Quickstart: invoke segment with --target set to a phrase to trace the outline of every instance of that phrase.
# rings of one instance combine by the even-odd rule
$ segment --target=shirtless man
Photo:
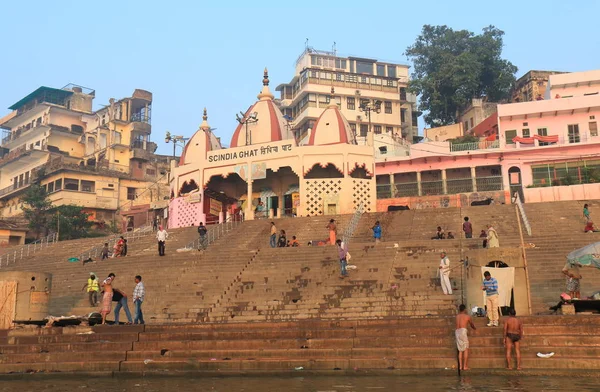
[[[506,353],[507,369],[512,370],[511,357],[512,348],[514,345],[517,362],[517,370],[521,370],[521,364],[520,341],[523,337],[523,329],[522,322],[516,318],[516,312],[512,307],[509,311],[509,316],[504,325],[504,345],[506,349]]]
[[[110,273],[106,279],[102,282],[103,294],[101,305],[102,324],[105,324],[106,320],[106,316],[110,313],[112,308],[112,304],[113,290],[112,283],[115,277],[115,273]]]
[[[473,330],[477,330],[470,316],[466,313],[466,305],[462,304],[459,307],[459,313],[456,317],[456,328],[455,332],[456,342],[459,353],[459,370],[469,370],[468,363],[468,354],[469,344],[467,331],[467,327],[470,325]]]

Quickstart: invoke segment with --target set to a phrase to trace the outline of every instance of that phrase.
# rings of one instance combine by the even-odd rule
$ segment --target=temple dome
[[[280,110],[275,104],[273,100],[274,97],[269,89],[269,81],[267,68],[264,71],[263,86],[262,90],[257,97],[258,101],[251,106],[244,114],[243,120],[248,123],[240,123],[237,127],[232,137],[230,145],[231,148],[242,146],[249,144],[257,144],[292,139],[294,139],[292,132],[289,129]]]
[[[339,109],[334,98],[334,90],[332,86],[330,100],[330,104],[319,117],[315,123],[306,145],[313,145],[350,144],[355,144],[355,142],[352,131],[348,122]]]
[[[180,165],[189,164],[201,157],[204,159],[207,152],[217,150],[222,148],[220,141],[212,132],[207,120],[207,111],[204,107],[203,120],[199,128],[186,145],[180,159]]]

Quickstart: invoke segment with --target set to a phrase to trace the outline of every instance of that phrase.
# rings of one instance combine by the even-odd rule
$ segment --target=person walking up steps
[[[590,222],[591,219],[589,210],[589,206],[588,204],[584,204],[583,211],[583,218],[586,222]]]
[[[490,322],[486,325],[490,327],[494,326],[498,326],[499,315],[498,312],[499,300],[498,283],[496,279],[492,277],[489,271],[485,271],[483,283],[482,288],[486,293],[486,304],[489,321]]]
[[[275,248],[277,245],[277,229],[274,222],[271,222],[270,237],[269,241],[270,245],[271,248]]]
[[[449,277],[450,271],[450,263],[449,259],[446,254],[446,252],[441,252],[440,257],[441,257],[439,269],[440,278],[442,290],[445,295],[451,295],[453,291]]]
[[[470,326],[473,330],[477,330],[470,316],[466,313],[466,305],[462,304],[459,307],[459,313],[456,317],[456,323],[455,336],[457,348],[459,352],[459,370],[469,370],[468,364],[469,352],[469,344],[467,327]]]
[[[379,221],[376,221],[374,226],[372,227],[374,240],[375,240],[375,243],[379,243],[381,240],[382,233],[382,229]]]
[[[134,318],[134,324],[145,324],[143,317],[142,308],[142,304],[144,300],[145,296],[145,287],[142,282],[142,278],[139,274],[135,278],[136,285],[133,292],[133,297],[135,313]]]
[[[199,250],[206,250],[208,245],[207,230],[206,226],[201,221],[198,227],[198,231],[200,239]]]
[[[338,250],[338,257],[340,261],[341,277],[341,278],[345,278],[347,276],[347,272],[346,268],[347,264],[348,249],[346,244],[342,242],[339,238],[336,242]]]
[[[464,222],[462,226],[463,231],[465,234],[465,238],[469,238],[468,239],[472,238],[473,230],[471,222],[469,222],[469,218],[468,217],[464,217]]]
[[[158,243],[158,250],[159,256],[164,256],[165,254],[165,244],[166,240],[168,237],[168,233],[167,231],[163,229],[162,225],[160,225],[156,235]]]

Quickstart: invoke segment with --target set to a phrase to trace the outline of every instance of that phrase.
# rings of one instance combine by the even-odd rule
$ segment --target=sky
[[[432,0],[406,2],[380,0],[376,2],[330,1],[241,1],[215,2],[199,1],[110,0],[96,1],[31,0],[5,2],[0,9],[2,16],[3,58],[0,64],[0,117],[9,113],[8,107],[40,86],[60,88],[71,83],[95,89],[96,93],[94,109],[99,109],[112,97],[118,99],[131,95],[136,87],[153,93],[152,138],[159,146],[158,153],[172,154],[172,145],[164,143],[165,131],[190,138],[202,122],[202,109],[207,106],[210,125],[227,146],[236,126],[235,114],[248,108],[255,100],[262,86],[262,73],[265,66],[269,68],[272,92],[277,96],[274,87],[293,78],[296,59],[304,49],[306,40],[315,49],[330,50],[335,42],[339,55],[351,55],[409,64],[403,51],[416,40],[424,24],[441,25],[478,32],[486,26],[493,25],[505,31],[503,56],[519,68],[518,77],[530,70],[580,71],[600,68],[600,39],[595,16],[600,15],[600,0],[536,0],[499,2]]]

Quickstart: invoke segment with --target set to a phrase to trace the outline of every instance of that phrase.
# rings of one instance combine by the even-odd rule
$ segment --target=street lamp
[[[166,133],[165,139],[165,143],[169,143],[169,142],[173,143],[173,157],[177,156],[176,155],[176,147],[178,143],[181,144],[182,149],[184,147],[186,142],[190,138],[186,138],[182,136],[172,135],[168,130]]]
[[[248,126],[249,123],[254,123],[258,122],[258,117],[257,119],[258,114],[259,113],[255,112],[250,113],[247,117],[243,112],[238,113],[240,114],[236,114],[236,119],[240,124],[245,125],[246,139],[246,145],[250,145],[251,143],[251,134],[249,133]]]
[[[366,113],[368,120],[368,127],[367,142],[370,137],[373,137],[372,133],[371,124],[371,112],[380,113],[381,109],[382,100],[375,100],[372,104],[370,100],[366,100],[361,103],[359,107],[359,111]],[[374,145],[374,141],[370,144]]]

